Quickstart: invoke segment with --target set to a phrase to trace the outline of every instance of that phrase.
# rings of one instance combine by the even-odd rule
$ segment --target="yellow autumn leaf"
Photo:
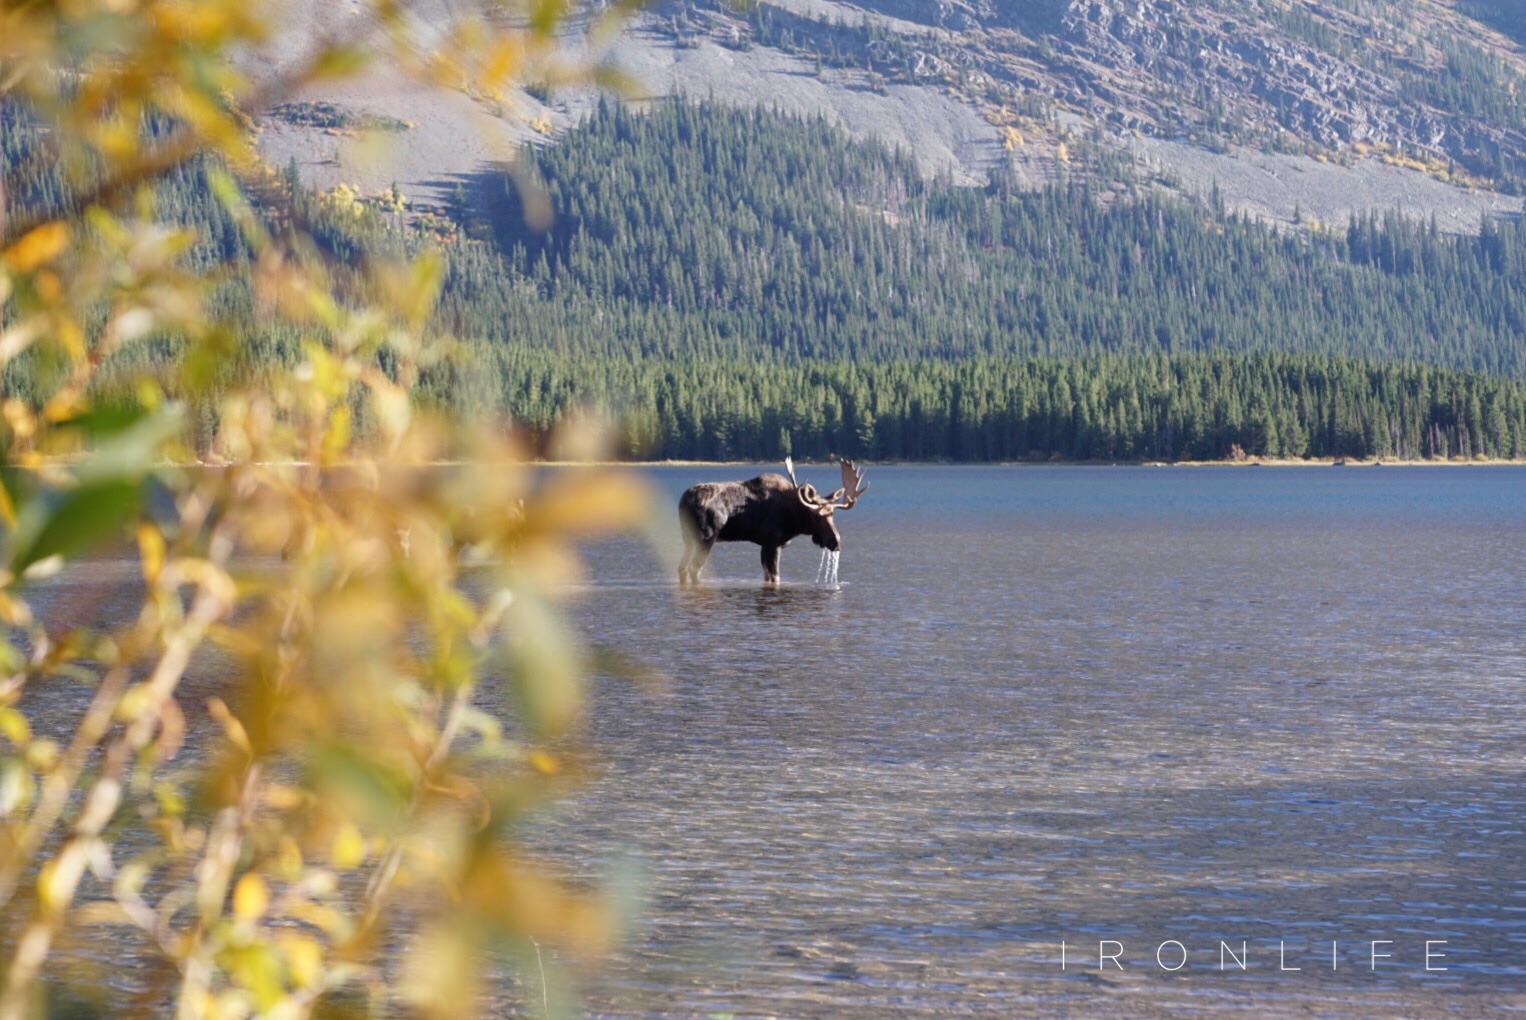
[[[42,911],[52,914],[64,910],[72,897],[85,864],[85,856],[82,845],[76,842],[68,846],[63,853],[43,865],[36,880],[37,902]]]
[[[285,909],[291,917],[306,923],[336,939],[347,938],[352,928],[350,921],[341,913],[329,906],[308,901],[299,900]]]
[[[263,878],[258,873],[250,872],[241,877],[235,887],[233,898],[233,909],[236,920],[248,922],[256,921],[263,916],[269,904],[269,890]]]
[[[57,324],[56,335],[60,345],[73,361],[82,361],[86,359],[88,350],[85,334],[78,324],[72,320],[66,320]]]
[[[336,868],[346,871],[352,870],[360,865],[366,859],[366,847],[364,837],[354,825],[346,823],[338,827],[331,849],[331,859]]]
[[[303,867],[303,859],[301,851],[295,839],[290,836],[283,836],[280,841],[279,852],[275,861],[275,871],[292,881],[300,877]]]
[[[37,422],[30,408],[22,400],[11,398],[0,404],[0,413],[3,417],[6,425],[20,440],[29,438],[36,432]]]
[[[606,534],[631,528],[643,522],[650,513],[650,492],[637,476],[628,472],[579,469],[572,469],[558,474],[539,493],[529,509],[529,519],[545,524],[561,533],[581,536]]]
[[[520,39],[513,35],[501,35],[483,63],[480,85],[489,90],[497,89],[524,61],[524,48]]]
[[[0,484],[0,523],[8,529],[14,529],[17,523],[14,505],[5,487]],[[24,623],[15,622],[13,618],[6,617],[6,622],[14,626],[24,626]]]
[[[207,701],[208,714],[220,724],[231,743],[247,755],[253,755],[253,750],[246,731],[240,721],[235,717],[220,698],[214,697]]]
[[[124,925],[133,924],[132,919],[121,905],[111,899],[83,904],[74,911],[72,918],[75,923],[88,926],[111,925]]]
[[[3,592],[0,592],[0,621],[11,627],[19,628],[29,626],[33,619],[30,609],[26,603]],[[10,516],[8,526],[14,527],[14,518]],[[5,501],[0,497],[0,504]]]
[[[263,799],[265,804],[276,810],[290,810],[300,807],[306,803],[308,795],[298,788],[277,784],[270,784],[263,789]]]
[[[464,926],[437,925],[416,937],[405,960],[406,969],[402,985],[404,997],[418,1014],[431,1019],[472,1015],[479,996],[479,977],[475,963],[479,955],[470,930]]]
[[[351,444],[351,414],[349,406],[341,404],[335,407],[330,416],[328,425],[322,439],[322,456],[325,463],[333,463],[343,459]]]
[[[8,819],[30,804],[35,793],[35,782],[30,773],[21,760],[14,758],[0,759],[0,819]]]
[[[143,577],[150,586],[156,583],[164,564],[166,548],[162,534],[151,524],[144,522],[137,527],[137,536]]]
[[[67,225],[59,220],[35,227],[3,251],[0,257],[10,271],[20,273],[29,273],[60,255],[68,246],[71,234]]]
[[[42,410],[42,416],[46,422],[55,423],[70,421],[90,411],[90,401],[84,394],[74,387],[65,387],[48,400]]]
[[[316,987],[323,978],[323,951],[319,943],[313,938],[303,935],[283,935],[276,942],[283,956],[293,984],[299,988],[308,989]]]
[[[34,740],[28,745],[25,756],[25,761],[28,767],[40,774],[45,773],[57,766],[61,752],[58,744],[51,740],[41,739]]]
[[[25,716],[18,710],[7,707],[0,709],[0,735],[4,735],[12,743],[19,746],[26,744],[30,740],[31,734],[30,727]]]

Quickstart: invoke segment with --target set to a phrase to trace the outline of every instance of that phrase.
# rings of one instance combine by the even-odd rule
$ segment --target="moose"
[[[762,546],[761,559],[767,586],[780,583],[780,556],[782,548],[795,537],[808,534],[816,545],[833,552],[840,550],[841,540],[833,519],[835,511],[851,509],[868,488],[864,473],[849,459],[840,460],[843,486],[825,498],[810,484],[798,484],[790,457],[785,462],[789,478],[771,472],[746,481],[700,483],[689,488],[679,500],[679,514],[686,550],[678,569],[680,585],[696,584],[716,541],[749,541]]]

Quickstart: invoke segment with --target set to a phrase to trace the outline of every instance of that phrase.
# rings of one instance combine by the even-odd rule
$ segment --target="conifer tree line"
[[[1247,456],[1521,457],[1526,454],[1526,226],[1486,220],[1477,235],[1456,237],[1397,214],[1361,216],[1337,230],[1276,231],[1207,203],[1073,180],[1033,193],[1017,192],[998,170],[988,189],[957,188],[924,179],[906,154],[851,139],[825,120],[675,101],[643,114],[604,103],[563,140],[531,157],[559,215],[548,232],[527,231],[516,191],[497,185],[493,202],[458,214],[477,239],[444,244],[446,283],[435,325],[462,339],[458,358],[430,370],[421,393],[443,405],[543,428],[593,402],[621,415],[625,452],[646,457],[773,459],[834,453],[881,459],[1196,459]],[[174,337],[150,338],[113,357],[116,379],[195,356],[203,387],[293,361],[303,337],[260,321],[238,268],[248,261],[236,220],[211,197],[204,167],[192,163],[158,184],[159,212],[196,228],[200,239],[186,258],[233,266],[216,300],[247,323],[242,343],[187,352]],[[295,166],[279,177],[264,213],[273,227],[298,217],[339,267],[413,253],[438,241],[377,204],[346,206],[302,187]],[[15,213],[56,208],[66,190],[22,113],[1,109],[0,159]],[[5,368],[4,394],[39,402],[48,395],[48,367],[23,356]]]
[[[481,345],[471,356],[425,376],[427,399],[488,417],[510,413],[533,428],[547,429],[564,415],[590,406],[608,408],[623,422],[622,453],[636,458],[776,461],[787,455],[977,462],[1032,460],[1179,460],[1329,457],[1431,459],[1526,457],[1526,387],[1514,380],[1411,364],[1375,364],[1327,354],[1125,354],[1056,359],[977,358],[952,361],[800,361],[793,363],[579,359],[499,345]]]
[[[909,157],[873,142],[853,142],[825,119],[675,102],[646,115],[609,103],[564,140],[533,155],[559,217],[547,233],[525,232],[513,196],[506,196],[497,239],[520,287],[501,298],[474,280],[449,309],[458,333],[489,336],[515,330],[511,310],[527,286],[557,309],[561,337],[538,335],[534,340],[613,356],[635,349],[674,356],[887,359],[1073,355],[1125,351],[1322,351],[1378,360],[1410,360],[1519,376],[1526,374],[1526,228],[1519,222],[1486,222],[1480,236],[1454,237],[1398,214],[1369,214],[1332,230],[1278,231],[1242,216],[1147,189],[1104,192],[1084,178],[1023,194],[1001,175],[987,190],[944,186],[922,179]]]

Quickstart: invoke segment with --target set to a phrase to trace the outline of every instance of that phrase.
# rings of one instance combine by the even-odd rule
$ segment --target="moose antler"
[[[825,513],[840,509],[850,509],[868,488],[868,482],[864,481],[865,472],[857,468],[852,460],[843,459],[840,463],[844,485],[827,497],[822,497],[811,483],[800,484],[796,478],[791,457],[787,457],[785,463],[791,482],[795,485],[797,496],[804,505]],[[846,497],[846,502],[838,503]]]
[[[814,510],[821,511],[829,501],[822,499],[815,488],[811,483],[800,484],[796,477],[791,457],[786,457],[785,463],[787,472],[792,483],[795,487],[796,494],[802,504]]]
[[[858,469],[852,460],[842,459],[840,464],[843,482],[843,487],[833,494],[831,501],[836,509],[850,510],[867,490],[870,484],[865,480],[866,470]],[[837,499],[842,498],[846,493],[846,501],[837,505]]]

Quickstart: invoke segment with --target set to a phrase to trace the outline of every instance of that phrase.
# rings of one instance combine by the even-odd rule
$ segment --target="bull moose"
[[[868,488],[864,473],[850,459],[840,461],[843,485],[828,497],[820,496],[812,484],[798,484],[790,457],[785,460],[789,478],[771,472],[746,481],[700,483],[689,488],[679,500],[679,514],[686,550],[678,569],[680,585],[696,584],[716,541],[749,541],[760,545],[766,585],[778,585],[781,549],[795,537],[808,534],[815,544],[835,553],[842,545],[833,518],[836,511],[851,509]]]

